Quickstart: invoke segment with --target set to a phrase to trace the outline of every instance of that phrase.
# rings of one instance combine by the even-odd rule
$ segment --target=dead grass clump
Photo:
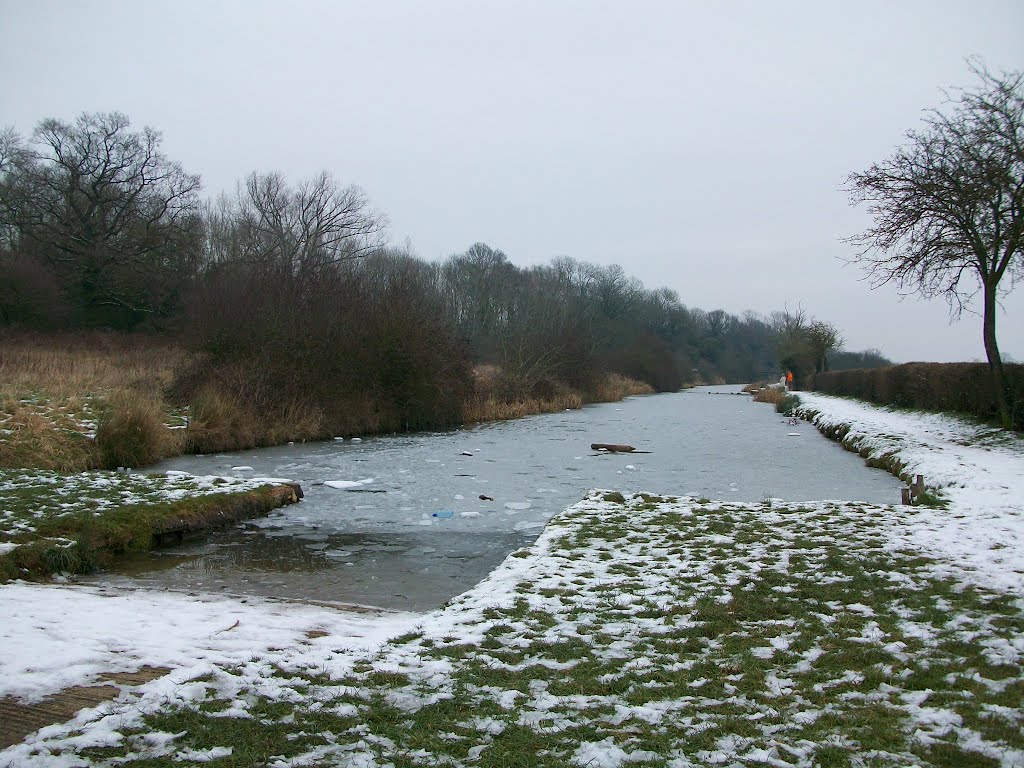
[[[754,400],[757,402],[769,403],[777,406],[785,400],[787,393],[782,387],[762,387],[754,396]]]
[[[462,405],[462,419],[464,423],[474,423],[511,420],[530,415],[555,412],[583,407],[583,398],[577,394],[553,399],[523,399],[510,402],[493,397],[483,398],[476,396],[470,398]]]
[[[638,395],[652,394],[656,391],[650,384],[616,373],[612,373],[602,377],[588,394],[588,399],[592,402],[618,402],[626,397]]]
[[[81,432],[59,428],[53,420],[32,409],[14,406],[1,425],[5,432],[0,438],[0,467],[16,469],[36,468],[67,472],[85,471],[99,466],[100,458],[95,442]]]
[[[299,401],[292,401],[279,408],[279,412],[265,423],[261,437],[261,445],[277,445],[291,441],[299,441],[323,439],[329,436],[324,433],[324,416],[319,408]],[[370,431],[369,429],[348,429],[347,434],[355,434]]]
[[[111,469],[118,467],[139,467],[154,463],[175,451],[175,439],[164,423],[164,413],[161,401],[145,393],[133,390],[123,390],[116,393],[106,405],[99,417],[96,436],[96,443],[104,467]]]
[[[255,418],[240,404],[236,398],[213,386],[206,386],[199,390],[192,399],[190,407],[190,416],[185,438],[189,452],[202,453],[237,450],[252,447],[258,444],[259,429]]]

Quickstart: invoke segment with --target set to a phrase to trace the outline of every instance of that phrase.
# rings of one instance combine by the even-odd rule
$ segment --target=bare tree
[[[809,346],[814,356],[815,373],[829,371],[829,362],[828,355],[843,348],[843,339],[837,328],[831,324],[815,320],[807,327],[806,332]]]
[[[116,113],[83,114],[72,124],[53,119],[43,120],[36,129],[28,148],[4,136],[1,166],[0,202],[8,228],[16,233],[12,245],[24,253],[31,253],[64,274],[86,321],[96,321],[104,307],[127,311],[137,316],[156,311],[163,298],[154,294],[163,277],[172,277],[183,268],[179,260],[193,252],[184,243],[197,235],[196,208],[200,177],[185,172],[160,151],[161,134],[149,128],[132,132],[127,116]]]
[[[981,82],[975,90],[961,90],[948,111],[932,110],[927,114],[924,129],[908,132],[908,143],[888,159],[849,177],[848,191],[854,204],[866,204],[874,224],[848,240],[860,249],[854,261],[864,266],[873,287],[889,284],[926,297],[945,296],[955,318],[964,310],[967,301],[981,291],[983,308],[983,337],[1002,425],[1012,426],[1014,399],[1005,376],[996,338],[997,300],[1024,272],[1024,72],[993,74],[977,63],[970,66]]]
[[[330,265],[365,255],[384,245],[385,217],[371,210],[365,193],[357,186],[340,187],[329,173],[323,172],[292,187],[279,173],[252,173],[238,193],[237,219],[243,233],[242,240],[243,259],[276,264],[294,276],[313,277]]]

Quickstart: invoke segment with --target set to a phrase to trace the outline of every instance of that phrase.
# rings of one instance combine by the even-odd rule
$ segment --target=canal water
[[[302,483],[305,499],[269,515],[182,545],[127,561],[118,571],[98,575],[98,580],[144,587],[274,597],[407,610],[433,609],[481,580],[512,551],[533,541],[550,518],[595,488],[757,502],[769,497],[788,501],[838,499],[894,504],[899,498],[899,481],[885,472],[866,468],[860,458],[821,436],[809,423],[790,424],[769,405],[756,403],[733,387],[706,387],[448,432],[339,439],[226,454],[180,457],[155,466],[152,471],[185,471],[199,475],[287,478]],[[643,453],[600,454],[589,449],[592,443],[630,444]]]

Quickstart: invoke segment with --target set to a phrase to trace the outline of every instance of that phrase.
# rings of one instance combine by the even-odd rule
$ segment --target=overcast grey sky
[[[327,169],[342,182],[359,184],[391,221],[391,237],[436,260],[483,240],[523,266],[563,255],[603,264],[618,263],[650,287],[673,287],[688,306],[739,312],[798,308],[841,327],[850,349],[876,347],[897,360],[983,360],[980,318],[967,316],[951,326],[942,300],[900,299],[893,290],[872,291],[842,259],[852,251],[838,239],[865,227],[865,213],[850,207],[841,188],[847,175],[886,157],[942,98],[942,87],[974,84],[964,59],[978,55],[993,69],[1024,69],[1024,4],[1021,0],[829,2],[722,2],[689,0],[638,2],[288,2],[0,0],[0,122],[27,134],[42,117],[72,119],[82,111],[120,111],[163,132],[166,154],[202,176],[206,193],[213,196],[254,170],[280,170],[294,180]],[[1004,352],[1024,362],[1024,289],[1023,285],[1004,302],[999,336]]]

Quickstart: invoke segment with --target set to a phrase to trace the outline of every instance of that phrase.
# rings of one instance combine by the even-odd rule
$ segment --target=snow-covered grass
[[[128,505],[156,504],[192,496],[236,490],[245,490],[265,484],[267,480],[193,476],[186,473],[152,474],[95,471],[68,475],[44,470],[0,470],[0,539],[10,539],[22,534],[36,532],[39,521],[75,515],[84,512],[98,513]]]
[[[279,482],[266,478],[245,479],[193,476],[183,472],[162,475],[110,472],[87,472],[68,475],[44,470],[0,470],[0,579],[17,576],[36,577],[67,570],[72,572],[89,564],[85,560],[98,553],[87,551],[117,540],[120,546],[129,546],[132,541],[144,546],[161,517],[185,514],[198,504],[217,504],[215,500]]]
[[[483,583],[373,654],[347,651],[345,635],[317,637],[314,647],[261,643],[231,657],[188,667],[84,715],[67,727],[53,727],[0,755],[0,765],[66,765],[72,753],[81,764],[173,765],[187,755],[220,754],[218,765],[625,765],[884,765],[945,764],[1014,766],[1024,763],[1024,602],[1018,597],[962,585],[914,551],[893,551],[890,533],[909,524],[916,510],[835,504],[739,505],[635,496],[618,503],[596,493],[555,519],[531,549],[515,553]],[[39,631],[5,623],[6,642],[17,648]],[[130,653],[133,663],[166,664],[158,645]],[[199,638],[199,658],[228,642],[211,630]],[[155,622],[191,624],[189,604]],[[33,675],[26,664],[1,678],[24,682]],[[394,617],[385,617],[381,633],[397,629]]]
[[[844,424],[867,456],[893,455],[909,473],[920,473],[949,501],[947,510],[832,502],[735,504],[698,499],[595,493],[553,519],[534,546],[514,553],[479,586],[429,615],[357,615],[301,605],[19,584],[0,587],[0,693],[31,700],[98,679],[101,672],[153,666],[173,671],[0,753],[0,766],[172,765],[539,766],[909,766],[1024,766],[1024,580],[1020,566],[1024,455],[1019,440],[942,417],[890,412],[834,398],[807,396],[803,405],[825,429]]]
[[[947,503],[947,509],[919,510],[912,524],[892,533],[896,540],[942,558],[961,576],[988,586],[1024,594],[1024,436],[948,415],[876,407],[856,400],[811,393],[800,393],[799,413],[825,431],[843,433],[843,443],[875,463],[897,462],[906,476],[923,475],[927,486],[937,492]]]
[[[23,416],[32,414],[43,418],[51,422],[55,428],[80,433],[87,437],[95,437],[99,403],[98,397],[88,393],[80,396],[54,398],[35,391],[24,396],[7,400],[0,409],[0,436],[7,439],[12,435],[17,413]]]

